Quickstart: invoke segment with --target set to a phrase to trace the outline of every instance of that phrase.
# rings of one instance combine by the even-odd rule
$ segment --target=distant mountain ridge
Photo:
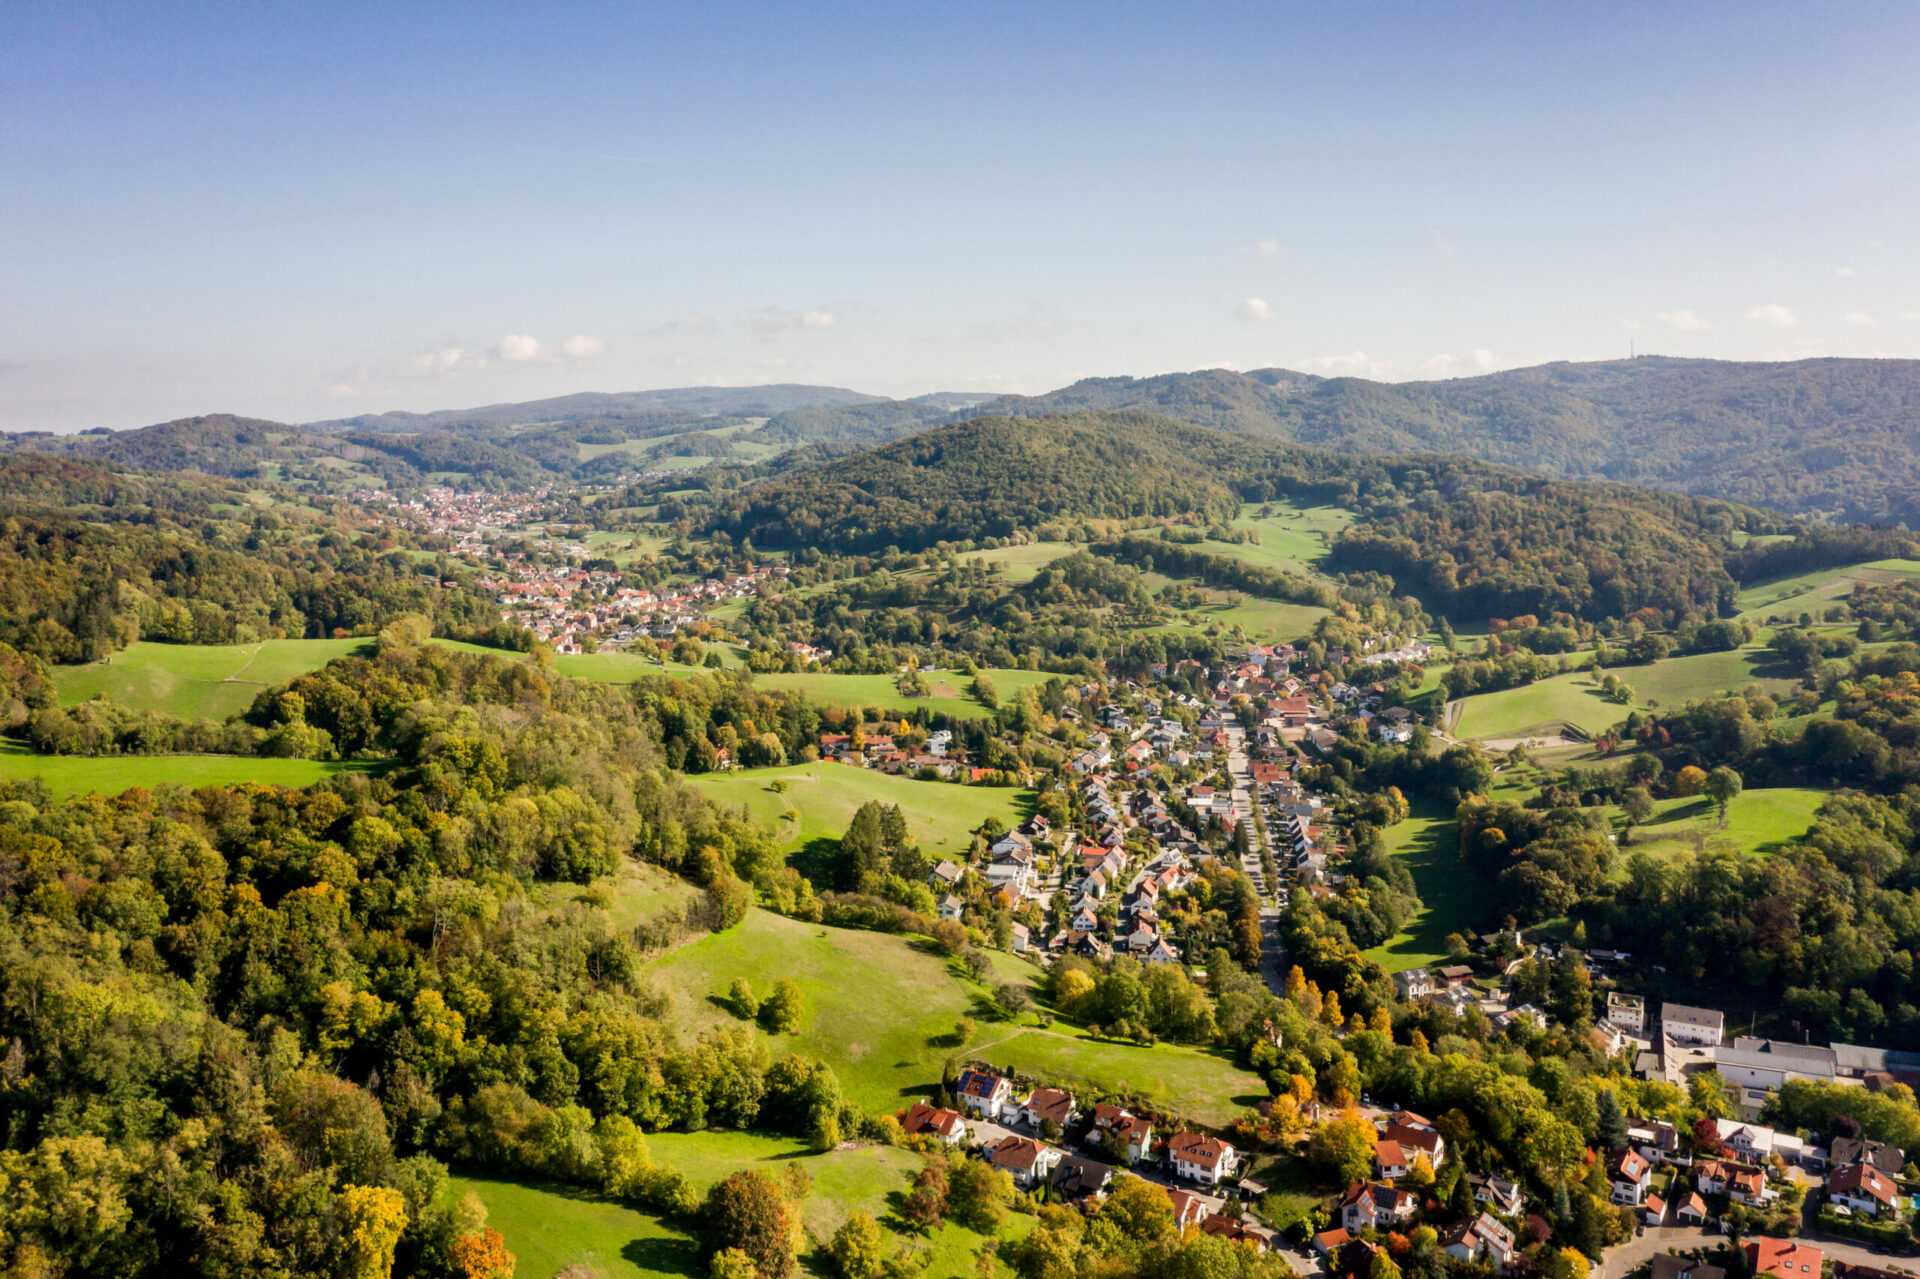
[[[1774,363],[1731,362],[1647,356],[1625,361],[1550,364],[1469,378],[1392,384],[1266,368],[1244,374],[1218,369],[1148,378],[1092,378],[1040,396],[1002,398],[981,411],[1011,415],[1136,408],[1219,429],[1356,453],[1436,452],[1474,457],[1558,478],[1610,479],[1854,522],[1892,521],[1920,527],[1920,361],[1824,359]]]
[[[1217,368],[1149,377],[1090,378],[1038,396],[989,397],[952,391],[897,401],[841,388],[798,385],[593,393],[430,413],[383,413],[293,426],[216,414],[122,432],[24,433],[0,438],[0,448],[96,457],[150,469],[337,479],[343,466],[400,484],[434,472],[470,475],[477,484],[604,475],[677,450],[727,457],[730,444],[700,434],[765,417],[753,440],[776,450],[818,445],[826,456],[876,446],[970,418],[1135,409],[1234,434],[1365,455],[1431,453],[1476,458],[1554,478],[1613,480],[1850,522],[1920,525],[1920,361],[1837,359],[1752,363],[1646,356],[1624,361],[1550,364],[1449,381],[1386,383],[1271,368],[1242,373]],[[817,455],[795,452],[786,466],[812,465]],[[768,455],[763,448],[737,455],[750,461]]]

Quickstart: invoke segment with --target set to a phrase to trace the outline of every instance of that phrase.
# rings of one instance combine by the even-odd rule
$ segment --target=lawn
[[[182,755],[87,757],[43,755],[15,742],[0,742],[0,780],[15,781],[39,777],[57,799],[92,792],[113,796],[133,787],[154,788],[171,783],[193,788],[254,782],[291,787],[308,786],[340,770],[365,766],[291,759],[266,759],[219,755]]]
[[[1415,806],[1409,818],[1383,832],[1391,853],[1406,862],[1424,905],[1405,930],[1364,954],[1366,958],[1378,961],[1391,972],[1433,964],[1445,955],[1444,938],[1477,924],[1481,888],[1458,860],[1456,828],[1451,815],[1438,805],[1423,803]]]
[[[1797,688],[1798,679],[1782,677],[1770,663],[1766,648],[1754,646],[1734,651],[1698,654],[1662,660],[1649,666],[1614,668],[1621,679],[1633,687],[1640,701],[1659,708],[1678,709],[1690,700],[1707,698],[1757,684],[1776,697]]]
[[[1222,628],[1242,626],[1251,642],[1295,641],[1309,635],[1320,618],[1327,614],[1327,610],[1313,606],[1249,596],[1243,593],[1203,587],[1197,581],[1183,580],[1181,584],[1199,589],[1208,602],[1196,608],[1181,610],[1183,620],[1152,629],[1163,631],[1205,629],[1214,624]],[[1156,572],[1142,575],[1155,590],[1174,581]],[[1189,613],[1194,621],[1184,620]]]
[[[247,709],[257,693],[368,646],[364,638],[331,640],[285,639],[238,645],[185,645],[140,641],[100,662],[56,669],[53,678],[62,705],[75,705],[104,692],[123,706],[198,720],[224,720]]]
[[[775,829],[786,846],[803,849],[817,840],[839,840],[859,807],[870,799],[901,806],[913,838],[929,856],[964,854],[970,846],[972,832],[991,816],[1010,828],[1025,820],[1034,798],[1031,791],[918,780],[838,763],[822,761],[780,768],[696,775],[687,780],[725,808],[745,807],[751,815]],[[786,781],[785,793],[771,789],[774,781]]]
[[[978,1053],[994,1063],[1107,1090],[1135,1090],[1162,1105],[1211,1122],[1226,1122],[1266,1093],[1261,1080],[1214,1053],[1176,1046],[1138,1047],[1093,1040],[1074,1030],[1047,1030],[986,1019],[983,990],[917,939],[803,923],[755,909],[740,927],[691,942],[653,966],[672,1005],[670,1017],[689,1030],[736,1022],[718,1001],[736,976],[748,975],[762,995],[782,975],[798,982],[808,997],[809,1016],[798,1035],[777,1037],[776,1053],[788,1045],[832,1065],[848,1097],[871,1110],[893,1111],[936,1090],[947,1058]],[[999,956],[991,981],[1030,979],[1034,970],[1011,957]],[[978,1018],[973,1037],[963,1046],[952,1038],[961,1017]]]
[[[1828,791],[1806,788],[1783,787],[1745,790],[1729,804],[1727,826],[1721,828],[1717,807],[1705,797],[1672,798],[1656,801],[1656,812],[1648,823],[1635,829],[1629,847],[1669,851],[1690,847],[1697,834],[1711,840],[1728,839],[1743,853],[1766,854],[1804,835],[1812,827],[1816,810],[1830,797]],[[1624,830],[1624,818],[1614,809],[1616,826]]]

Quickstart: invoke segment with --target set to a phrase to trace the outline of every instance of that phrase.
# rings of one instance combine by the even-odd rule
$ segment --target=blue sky
[[[174,6],[5,3],[0,75],[0,428],[81,429],[225,410],[293,420],[669,385],[805,380],[898,395],[941,389],[1039,391],[1088,375],[1273,365],[1401,379],[1647,351],[1732,358],[1920,354],[1920,5],[1038,5]]]

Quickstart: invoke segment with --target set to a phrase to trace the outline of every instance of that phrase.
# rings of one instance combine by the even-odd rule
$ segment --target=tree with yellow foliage
[[[398,1190],[377,1186],[347,1185],[335,1198],[335,1211],[340,1223],[339,1242],[344,1273],[354,1279],[387,1279],[393,1267],[395,1249],[408,1220],[403,1197]]]
[[[515,1257],[506,1247],[503,1237],[497,1229],[488,1226],[481,1233],[462,1237],[454,1243],[451,1258],[455,1273],[462,1279],[512,1279],[518,1262]]]

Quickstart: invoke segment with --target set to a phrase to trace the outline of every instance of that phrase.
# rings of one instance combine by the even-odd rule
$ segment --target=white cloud
[[[1840,266],[1835,268],[1835,274],[1842,278],[1854,278],[1856,275],[1856,269],[1850,266]]]
[[[1747,313],[1747,319],[1781,328],[1791,328],[1798,325],[1797,317],[1785,306],[1777,303],[1769,303],[1757,307]]]
[[[1261,323],[1270,323],[1277,317],[1273,306],[1265,300],[1257,297],[1250,297],[1243,300],[1238,306],[1238,315],[1243,319]]]
[[[606,348],[605,343],[595,336],[584,334],[577,334],[565,340],[562,344],[561,351],[567,358],[575,360],[586,360],[602,354]]]
[[[1682,309],[1659,313],[1658,319],[1672,329],[1683,332],[1701,332],[1711,330],[1714,326],[1711,322],[1697,315],[1689,309]]]
[[[1875,317],[1864,311],[1847,312],[1844,318],[1847,323],[1859,326],[1870,326],[1876,323]]]
[[[437,376],[465,372],[486,367],[484,357],[461,347],[447,347],[417,355],[410,362],[412,371],[418,376]]]
[[[1433,229],[1431,233],[1433,241],[1438,251],[1444,256],[1452,257],[1456,251],[1455,246],[1437,229]]]
[[[534,336],[522,334],[510,334],[500,339],[493,349],[494,356],[503,360],[518,363],[538,362],[546,358],[545,348]]]
[[[1357,350],[1346,354],[1310,358],[1300,363],[1303,371],[1334,377],[1363,377],[1378,376],[1380,372],[1376,367],[1373,360],[1363,351]]]
[[[1422,376],[1432,378],[1446,378],[1478,375],[1495,371],[1499,365],[1492,352],[1486,349],[1476,349],[1460,355],[1438,354],[1421,363],[1419,371]]]
[[[792,310],[769,307],[741,314],[736,322],[763,340],[769,340],[781,334],[796,330],[823,330],[837,327],[840,318],[834,311],[823,308]]]
[[[1256,242],[1254,248],[1254,255],[1256,259],[1269,260],[1279,257],[1282,253],[1283,249],[1279,241],[1273,238],[1264,238]]]
[[[1904,313],[1903,319],[1911,320],[1920,320],[1920,310],[1911,310]]]
[[[356,397],[359,393],[358,389],[350,383],[340,382],[327,387],[327,395],[340,398]]]

